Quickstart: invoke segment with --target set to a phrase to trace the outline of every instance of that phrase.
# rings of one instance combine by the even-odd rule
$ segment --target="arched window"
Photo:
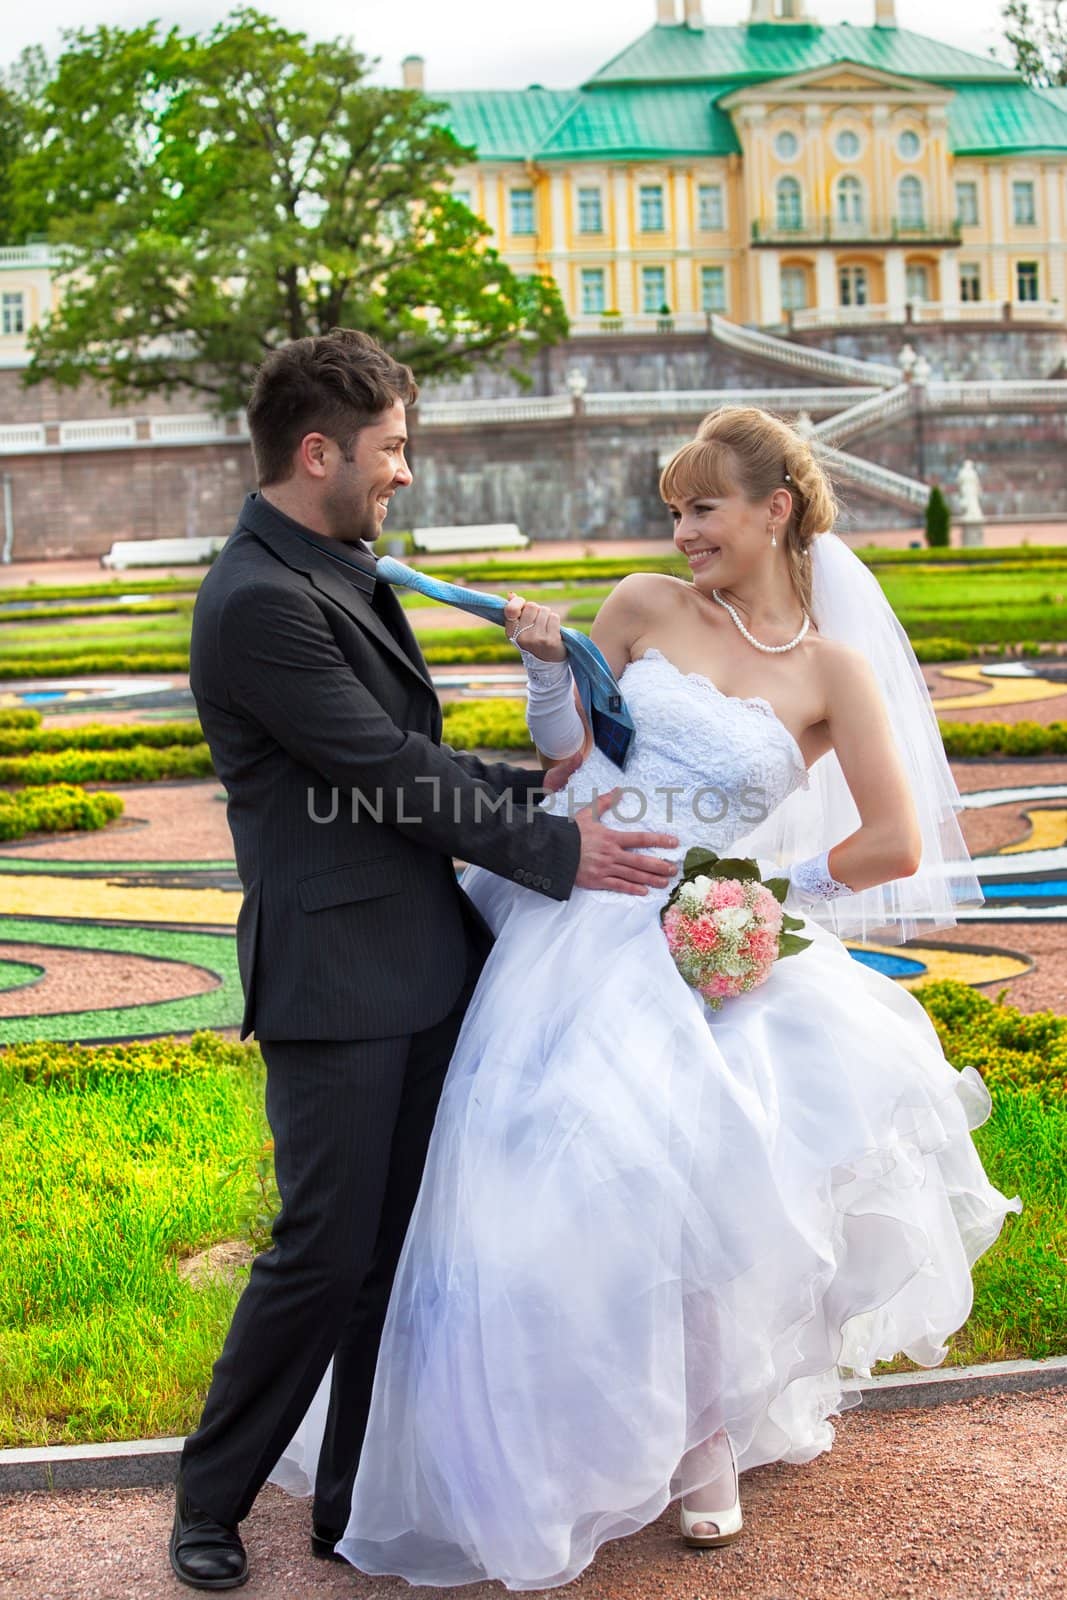
[[[857,225],[863,223],[863,188],[859,178],[848,174],[839,180],[836,189],[837,211],[837,221],[842,224]]]
[[[799,230],[802,226],[802,200],[799,182],[793,177],[788,176],[780,179],[776,188],[776,209],[777,227],[781,230]]]
[[[922,184],[918,178],[913,175],[907,175],[900,180],[898,193],[899,199],[899,219],[902,227],[912,229],[924,226],[924,205]]]

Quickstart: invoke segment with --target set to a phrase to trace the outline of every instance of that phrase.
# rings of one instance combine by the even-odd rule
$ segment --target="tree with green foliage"
[[[939,485],[934,485],[930,491],[925,512],[925,520],[926,540],[929,547],[947,547],[950,543],[951,513],[946,499]]]
[[[1030,84],[1040,87],[1067,86],[1067,0],[1007,0],[1001,13],[1005,26],[1005,39],[1012,57],[1012,64]]]
[[[345,40],[315,43],[251,9],[237,9],[203,38],[152,24],[130,30],[104,27],[69,34],[53,75],[32,106],[24,148],[12,165],[13,208],[25,234],[46,230],[62,256],[61,305],[32,335],[28,382],[104,381],[115,401],[186,388],[207,393],[219,411],[242,406],[256,365],[277,345],[339,325],[356,326],[376,336],[422,377],[464,372],[477,360],[507,360],[518,343],[533,347],[562,338],[568,323],[553,280],[515,275],[487,242],[489,227],[449,192],[450,173],[472,154],[441,124],[440,109],[416,91],[372,85],[366,60]]]

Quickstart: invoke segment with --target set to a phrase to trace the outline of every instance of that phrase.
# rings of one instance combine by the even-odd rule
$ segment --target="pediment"
[[[952,98],[952,92],[939,85],[892,73],[859,62],[837,61],[798,73],[785,75],[745,87],[723,96],[717,103],[725,110],[747,106],[858,98],[898,103],[903,100],[913,103],[942,104]]]

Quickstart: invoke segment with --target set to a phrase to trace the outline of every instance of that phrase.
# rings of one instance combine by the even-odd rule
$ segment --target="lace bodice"
[[[798,744],[766,700],[725,695],[704,675],[680,672],[660,651],[651,649],[627,666],[620,680],[636,730],[627,767],[623,773],[595,748],[561,793],[550,798],[545,807],[564,815],[617,788],[621,791],[614,810],[603,817],[606,825],[621,829],[671,832],[681,841],[678,850],[652,852],[680,860],[688,848],[700,844],[722,853],[779,805],[798,787],[808,787],[808,776]]]

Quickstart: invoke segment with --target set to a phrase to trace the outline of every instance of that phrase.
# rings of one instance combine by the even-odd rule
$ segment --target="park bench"
[[[113,543],[109,551],[99,559],[103,567],[123,571],[129,567],[199,565],[208,562],[218,551],[226,540],[219,536],[187,538],[126,540]]]
[[[441,527],[416,529],[412,536],[415,550],[424,553],[450,553],[460,551],[483,550],[524,549],[530,544],[529,538],[522,534],[518,526],[513,524],[475,525],[460,527]]]

